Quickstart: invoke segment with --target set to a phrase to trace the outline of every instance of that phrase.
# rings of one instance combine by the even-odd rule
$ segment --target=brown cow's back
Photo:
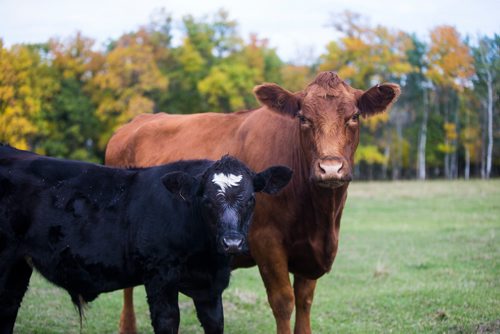
[[[186,115],[173,115],[164,113],[139,115],[127,124],[119,128],[108,144],[106,152],[106,164],[116,166],[128,166],[143,167],[161,164],[183,159],[216,159],[235,150],[231,141],[220,140],[221,136],[230,137],[235,134],[247,112],[240,112],[230,114],[221,114],[213,113]],[[223,133],[218,130],[223,128]]]

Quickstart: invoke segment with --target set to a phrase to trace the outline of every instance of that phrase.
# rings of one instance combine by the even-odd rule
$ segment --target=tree
[[[203,96],[207,99],[211,110],[215,110],[227,112],[247,108],[255,107],[257,103],[252,93],[253,88],[256,84],[266,81],[281,83],[281,71],[282,62],[276,54],[274,49],[268,48],[268,41],[258,39],[257,35],[251,35],[249,44],[243,44],[241,50],[232,53],[223,58],[217,59],[217,64],[213,66],[207,76],[199,82],[198,89]],[[240,48],[232,48],[236,50]]]
[[[155,60],[154,47],[148,43],[148,39],[144,37],[146,31],[142,30],[137,33],[123,35],[115,44],[111,51],[107,54],[103,65],[91,81],[93,100],[97,105],[97,115],[104,127],[98,143],[99,148],[103,149],[114,130],[120,125],[128,121],[138,114],[155,112],[155,104],[150,96],[157,90],[166,90],[168,86],[168,78],[161,73]]]
[[[92,50],[94,41],[85,37],[79,32],[75,36],[63,41],[53,39],[49,43],[49,49],[52,59],[51,64],[59,84],[57,89],[53,93],[51,101],[51,108],[49,112],[44,113],[43,117],[47,124],[47,132],[41,145],[47,154],[52,156],[99,162],[100,153],[95,145],[98,140],[98,134],[101,129],[100,124],[95,113],[95,105],[91,100],[90,94],[87,90],[87,86],[96,73],[100,70],[104,59],[101,54]]]
[[[9,50],[4,47],[0,39],[0,141],[9,143],[14,146],[21,149],[38,149],[37,142],[44,129],[43,120],[41,116],[44,109],[50,107],[48,101],[57,85],[50,68],[42,58],[46,51],[46,45],[15,45]]]
[[[457,93],[462,92],[469,83],[473,73],[472,58],[469,47],[462,41],[459,33],[452,26],[439,26],[431,31],[431,41],[427,56],[429,64],[426,76],[438,87],[439,91],[440,104],[443,106],[444,122],[444,142],[439,145],[440,149],[444,154],[444,168],[446,178],[458,177],[458,167],[457,156],[459,124],[458,101]]]
[[[426,178],[426,174],[427,166],[426,162],[427,142],[427,134],[430,105],[431,83],[426,79],[424,74],[427,67],[425,56],[427,47],[425,43],[418,39],[416,35],[411,35],[412,47],[407,50],[407,58],[414,70],[407,75],[406,82],[405,91],[401,99],[401,103],[406,104],[413,114],[413,119],[420,122],[415,122],[415,128],[418,124],[417,132],[416,159],[416,168],[417,178],[422,180]]]
[[[486,129],[487,137],[486,152],[482,170],[482,177],[489,178],[491,174],[493,155],[493,116],[494,112],[495,98],[499,94],[494,94],[494,90],[497,85],[498,73],[500,70],[500,36],[495,34],[493,38],[484,37],[479,39],[479,45],[474,50],[474,55],[476,74],[476,89],[480,96],[484,96],[483,100],[486,107]],[[484,89],[487,92],[483,94]]]
[[[404,79],[413,69],[407,58],[406,53],[412,46],[410,37],[405,33],[398,31],[392,31],[382,26],[372,27],[363,22],[360,15],[349,12],[346,12],[332,16],[332,25],[342,36],[339,40],[330,42],[327,46],[327,53],[321,56],[320,70],[328,70],[335,69],[340,77],[350,82],[352,86],[362,89],[366,89],[375,84],[386,81],[394,81],[404,85]],[[403,110],[398,111],[394,110],[389,113],[382,113],[365,121],[368,131],[364,131],[362,135],[361,148],[366,142],[379,148],[379,153],[385,155],[384,159],[368,160],[364,161],[369,165],[373,163],[382,163],[382,174],[386,176],[387,164],[391,160],[393,168],[397,169],[392,175],[399,178],[405,142],[402,137],[403,133],[403,126],[408,120]],[[394,131],[386,127],[388,123],[395,124]],[[371,147],[369,152],[374,152]],[[394,158],[390,158],[392,152]],[[361,159],[365,155],[360,155]]]

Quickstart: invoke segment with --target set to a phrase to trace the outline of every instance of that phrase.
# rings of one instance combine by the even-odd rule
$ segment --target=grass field
[[[314,333],[500,333],[500,180],[490,181],[439,181],[423,182],[369,183],[355,182],[351,185],[341,229],[340,247],[332,272],[319,280],[313,307],[312,324]],[[23,302],[15,328],[15,333],[80,333],[79,317],[66,293],[48,283],[38,275],[34,275],[28,292]],[[273,333],[274,322],[257,268],[233,271],[231,284],[224,294],[226,333]],[[116,333],[121,305],[121,292],[102,294],[87,310],[81,333]],[[202,333],[189,299],[182,297],[181,302],[181,333]],[[142,333],[152,333],[143,287],[135,289],[139,328]]]

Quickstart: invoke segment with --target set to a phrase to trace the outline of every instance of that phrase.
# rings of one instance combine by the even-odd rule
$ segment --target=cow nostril
[[[326,172],[325,167],[324,169],[321,163],[318,163],[319,169],[322,174],[326,174]]]
[[[343,162],[339,162],[341,163],[338,165],[337,173],[338,173],[342,170],[343,166]]]
[[[243,245],[243,239],[241,238],[229,238],[223,237],[222,240],[222,245],[224,250],[227,251],[232,251],[241,250],[241,249]]]

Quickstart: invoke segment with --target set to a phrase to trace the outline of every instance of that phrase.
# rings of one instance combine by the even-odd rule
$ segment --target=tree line
[[[79,32],[65,39],[52,39],[42,44],[19,44],[6,48],[0,38],[0,140],[22,149],[28,149],[52,156],[101,162],[107,141],[117,127],[139,114],[164,111],[172,113],[227,112],[258,107],[251,88],[263,82],[275,82],[292,91],[301,90],[319,71],[334,70],[353,87],[366,89],[377,83],[388,81],[400,83],[403,93],[391,111],[363,121],[362,137],[356,156],[358,178],[373,179],[491,177],[500,173],[500,120],[498,104],[500,57],[500,36],[463,36],[452,26],[436,26],[424,41],[415,34],[368,24],[359,14],[348,12],[332,15],[329,26],[339,37],[329,42],[324,51],[312,64],[285,63],[266,39],[253,34],[245,39],[238,32],[238,25],[224,9],[205,17],[185,16],[177,23],[166,10],[158,10],[148,24],[107,43],[104,49],[97,49],[94,41]],[[179,34],[180,40],[174,43],[174,33]]]

